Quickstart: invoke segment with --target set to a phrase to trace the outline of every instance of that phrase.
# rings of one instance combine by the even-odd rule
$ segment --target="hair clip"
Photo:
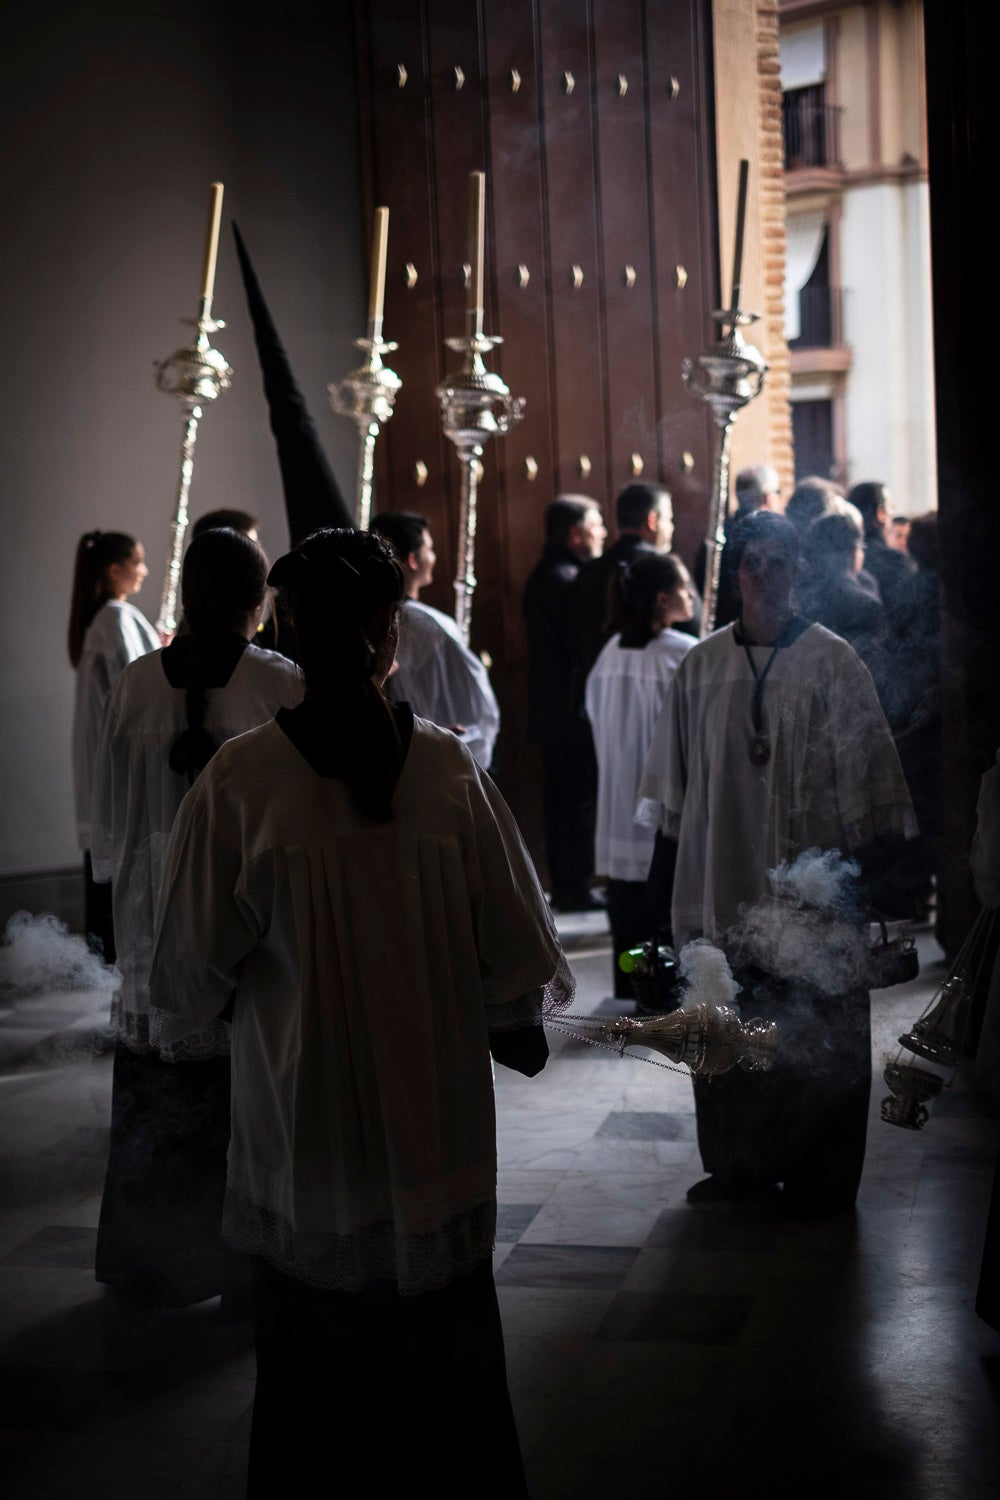
[[[361,573],[348,559],[341,554],[339,554],[336,559],[337,564],[347,570],[359,580],[361,579]]]

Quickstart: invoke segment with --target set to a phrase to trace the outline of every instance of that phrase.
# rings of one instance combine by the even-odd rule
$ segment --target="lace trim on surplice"
[[[433,1231],[419,1233],[402,1231],[392,1220],[369,1225],[347,1234],[297,1231],[287,1218],[254,1202],[249,1196],[231,1187],[226,1194],[223,1229],[227,1241],[247,1254],[261,1256],[282,1271],[315,1288],[356,1293],[376,1282],[393,1282],[402,1295],[418,1295],[439,1289],[487,1259],[493,1250],[496,1222],[495,1197],[462,1209]]]

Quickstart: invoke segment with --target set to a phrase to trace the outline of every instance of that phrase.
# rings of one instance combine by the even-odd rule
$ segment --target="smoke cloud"
[[[70,933],[66,925],[49,912],[34,916],[22,909],[9,918],[0,948],[0,998],[13,999],[43,992],[56,992],[113,990],[121,980],[118,971],[89,949],[83,937]]]
[[[695,939],[684,946],[679,955],[680,974],[685,983],[681,1004],[682,1010],[690,1010],[700,1004],[709,1006],[732,1005],[740,988],[733,975],[725,954],[705,939]]]
[[[778,978],[805,982],[826,995],[838,995],[857,988],[867,988],[870,978],[870,959],[866,931],[860,920],[858,885],[859,867],[855,860],[843,858],[839,851],[811,849],[767,872],[771,894],[743,910],[741,923],[727,935],[727,953],[738,967],[749,963]]]

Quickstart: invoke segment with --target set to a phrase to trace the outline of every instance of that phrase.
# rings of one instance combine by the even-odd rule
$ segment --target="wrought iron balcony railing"
[[[839,165],[839,118],[842,112],[842,106],[829,105],[822,102],[823,88],[808,88],[786,93],[783,100],[784,162],[786,170]]]

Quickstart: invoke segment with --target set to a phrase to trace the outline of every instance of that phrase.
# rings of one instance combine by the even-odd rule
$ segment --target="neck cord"
[[[763,703],[766,680],[779,650],[794,641],[801,632],[799,619],[794,615],[773,645],[770,656],[762,671],[758,672],[752,656],[751,645],[743,632],[742,617],[733,636],[743,649],[754,681],[754,691],[751,709],[754,733],[749,750],[749,757],[753,765],[764,765],[770,758],[771,752],[764,726]]]

